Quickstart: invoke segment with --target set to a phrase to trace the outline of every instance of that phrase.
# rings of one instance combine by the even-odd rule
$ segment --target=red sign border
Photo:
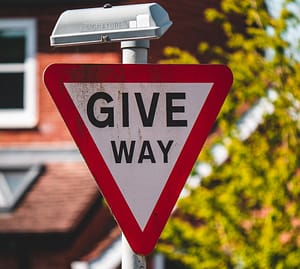
[[[145,255],[152,252],[179,196],[216,118],[233,82],[233,77],[229,68],[224,65],[166,65],[146,64],[142,65],[126,64],[107,64],[103,65],[85,64],[53,64],[46,69],[44,75],[44,82],[85,160],[111,210],[134,252]],[[133,83],[137,82],[152,83],[214,83],[212,88],[191,131],[180,155],[171,173],[155,207],[144,230],[142,231],[126,202],[108,168],[102,156],[98,152],[97,148],[63,83],[77,83],[84,82]]]

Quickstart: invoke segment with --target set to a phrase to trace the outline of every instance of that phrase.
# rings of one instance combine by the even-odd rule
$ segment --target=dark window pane
[[[0,63],[20,63],[24,62],[25,56],[25,37],[23,32],[22,31],[12,30],[0,30]]]
[[[0,109],[20,109],[24,108],[24,91],[23,86],[24,74],[22,73],[0,73]]]

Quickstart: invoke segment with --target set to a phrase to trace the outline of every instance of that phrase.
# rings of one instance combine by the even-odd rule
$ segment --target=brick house
[[[120,232],[100,194],[93,179],[45,88],[42,78],[46,66],[52,63],[121,63],[120,44],[110,44],[54,49],[49,46],[49,36],[59,15],[67,9],[102,6],[107,1],[51,0],[2,0],[0,12],[0,269],[71,268],[101,268],[101,262],[107,266],[105,262],[109,249],[116,249],[120,240]],[[218,5],[218,0],[194,1],[190,2],[184,1],[161,0],[157,2],[165,8],[174,24],[163,38],[152,41],[149,53],[149,62],[155,63],[163,57],[163,48],[168,45],[176,46],[189,51],[196,55],[199,41],[204,39],[214,44],[222,41],[222,33],[219,29],[205,23],[202,14],[205,8]],[[117,268],[120,264],[120,252],[114,259],[111,255],[109,268]],[[133,3],[144,3],[149,1],[127,1],[115,0],[110,2],[114,5]]]

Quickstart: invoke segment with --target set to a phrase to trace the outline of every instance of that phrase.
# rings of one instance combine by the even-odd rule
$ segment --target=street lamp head
[[[50,37],[50,45],[56,47],[83,45],[110,42],[132,41],[137,40],[160,38],[168,29],[172,24],[166,11],[158,3],[150,3],[148,4],[142,4],[118,6],[105,5],[103,8],[93,8],[70,10],[63,12],[59,18]]]

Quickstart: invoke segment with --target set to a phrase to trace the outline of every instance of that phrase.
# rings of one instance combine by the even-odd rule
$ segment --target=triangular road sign
[[[169,217],[188,176],[216,118],[232,83],[232,73],[226,66],[220,65],[94,65],[68,64],[55,64],[48,67],[44,75],[45,83],[62,116],[99,186],[119,225],[133,250],[139,254],[147,254],[152,251]]]

